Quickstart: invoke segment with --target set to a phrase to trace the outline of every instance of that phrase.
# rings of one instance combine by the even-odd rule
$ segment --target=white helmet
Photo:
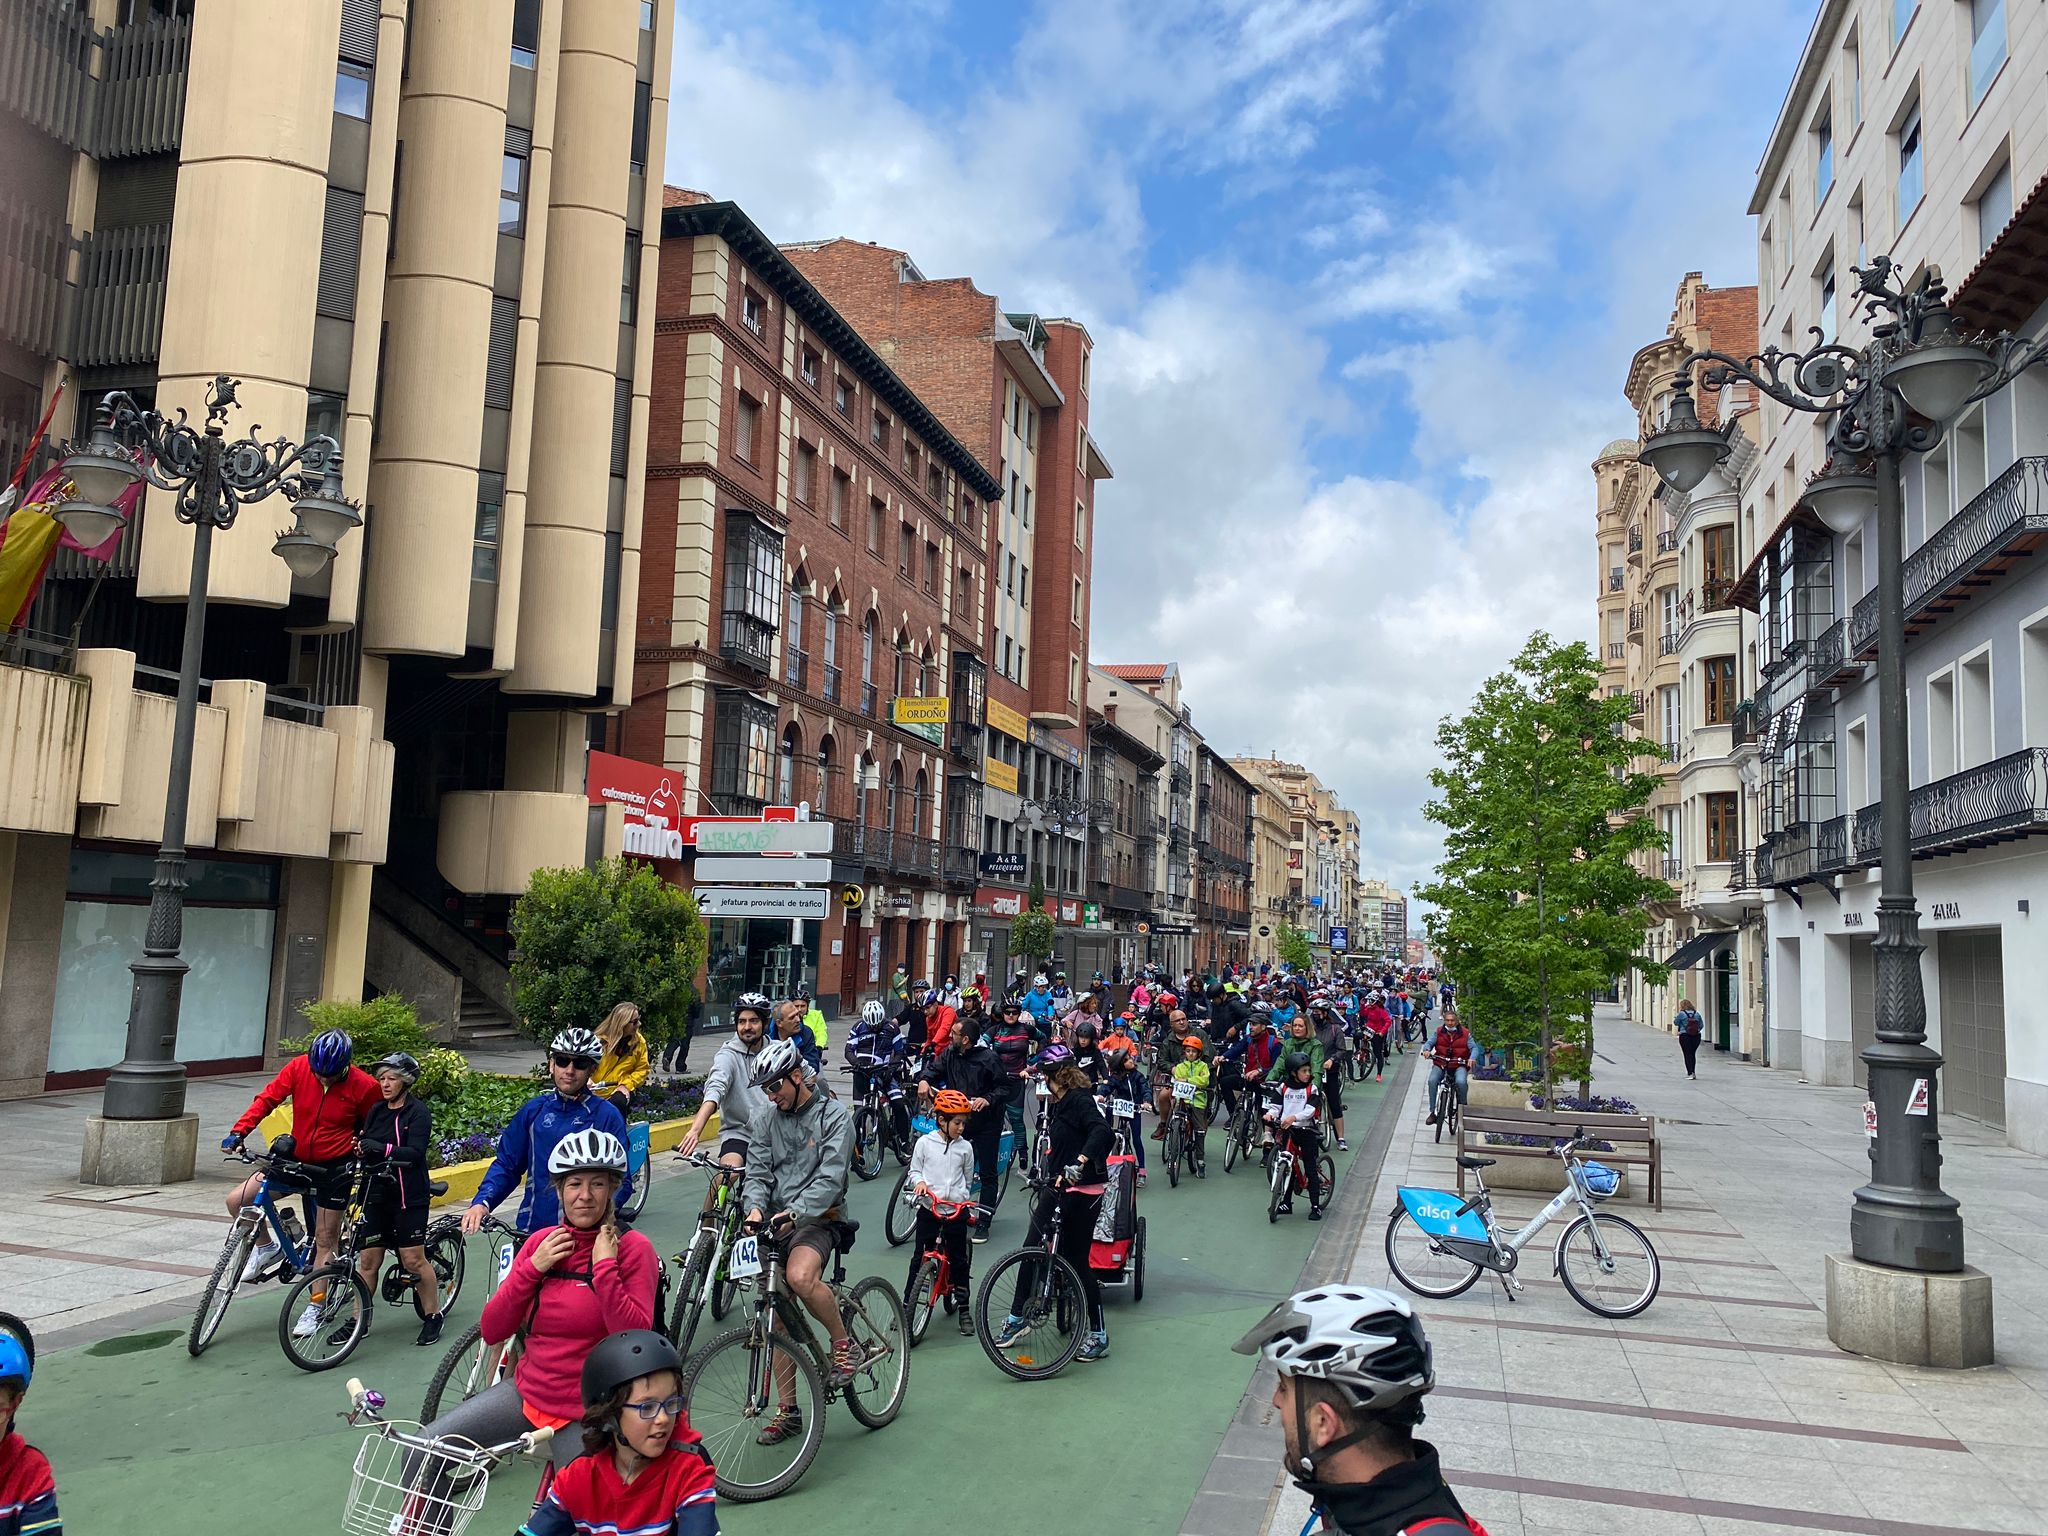
[[[560,1177],[574,1172],[597,1170],[623,1175],[627,1167],[627,1152],[624,1143],[611,1132],[594,1127],[573,1131],[555,1144],[548,1157],[548,1172],[551,1177]]]
[[[768,1043],[757,1056],[750,1080],[753,1087],[762,1088],[800,1069],[803,1064],[802,1055],[792,1039],[782,1038]]]
[[[605,1053],[603,1044],[597,1035],[590,1030],[578,1027],[573,1027],[562,1030],[554,1037],[550,1046],[550,1053],[588,1059],[594,1064],[600,1061]]]
[[[1322,1379],[1343,1390],[1360,1410],[1380,1411],[1433,1389],[1432,1350],[1407,1300],[1387,1291],[1364,1287],[1330,1286],[1301,1291],[1279,1303],[1232,1348],[1240,1354],[1262,1354],[1281,1374]]]
[[[886,1011],[880,1001],[871,999],[862,1006],[861,1020],[864,1025],[872,1027],[881,1025],[887,1017]]]

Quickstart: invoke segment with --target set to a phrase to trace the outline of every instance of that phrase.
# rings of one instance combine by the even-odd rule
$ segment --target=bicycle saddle
[[[1483,1158],[1468,1156],[1460,1156],[1457,1160],[1458,1166],[1468,1170],[1477,1170],[1494,1165],[1497,1160],[1489,1158]]]
[[[435,1179],[429,1181],[428,1189],[431,1196],[438,1197],[446,1194],[449,1187],[447,1181]]]

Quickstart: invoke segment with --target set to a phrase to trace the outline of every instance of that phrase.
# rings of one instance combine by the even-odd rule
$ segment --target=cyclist
[[[1267,1118],[1273,1122],[1280,1137],[1291,1149],[1304,1178],[1311,1205],[1310,1220],[1321,1221],[1323,1196],[1320,1165],[1321,1139],[1318,1128],[1322,1107],[1318,1084],[1322,1077],[1308,1053],[1291,1049],[1280,1065],[1282,1090],[1279,1103],[1267,1110]],[[1279,1208],[1282,1213],[1292,1212],[1292,1191],[1290,1187]]]
[[[1023,995],[1024,1010],[1031,1015],[1039,1028],[1049,1034],[1058,1012],[1050,991],[1047,977],[1042,973],[1033,975],[1029,989]]]
[[[929,1042],[926,1021],[925,1000],[923,996],[912,996],[896,1001],[894,1015],[900,1033],[913,1050],[926,1048]]]
[[[1056,1043],[1047,1047],[1040,1062],[1053,1098],[1047,1124],[1050,1141],[1049,1168],[1058,1171],[1034,1210],[1025,1247],[1042,1249],[1056,1203],[1061,1215],[1060,1253],[1074,1266],[1082,1281],[1090,1332],[1076,1358],[1085,1362],[1105,1359],[1110,1350],[1099,1282],[1088,1259],[1113,1135],[1097,1107],[1087,1076],[1074,1065],[1069,1048]],[[1019,1264],[1018,1287],[995,1342],[998,1349],[1009,1349],[1029,1330],[1016,1308],[1017,1301],[1039,1283],[1037,1263]]]
[[[1261,1355],[1278,1373],[1272,1403],[1282,1422],[1286,1472],[1321,1512],[1325,1530],[1344,1536],[1484,1536],[1483,1528],[1466,1514],[1443,1479],[1436,1449],[1413,1435],[1424,1416],[1423,1397],[1435,1386],[1431,1346],[1405,1298],[1366,1287],[1331,1286],[1299,1292],[1281,1301],[1232,1348],[1242,1355]]]
[[[981,1039],[988,1031],[992,1023],[984,1008],[984,994],[980,987],[971,985],[958,994],[958,1001],[947,1004],[955,1009],[955,1017],[968,1023],[977,1039]]]
[[[1393,1028],[1393,1020],[1379,992],[1375,990],[1369,994],[1362,1016],[1364,1042],[1371,1054],[1371,1063],[1376,1083],[1383,1080],[1383,1074],[1388,1061],[1388,1047]]]
[[[421,1068],[409,1053],[394,1052],[377,1061],[372,1069],[383,1100],[371,1110],[357,1140],[358,1151],[365,1160],[397,1164],[392,1174],[373,1183],[365,1208],[365,1227],[357,1268],[373,1295],[386,1246],[396,1248],[400,1263],[414,1278],[423,1319],[415,1344],[428,1346],[440,1340],[443,1324],[438,1295],[438,1276],[423,1247],[429,1212],[428,1158],[431,1141],[431,1113],[427,1105],[410,1095]],[[345,1343],[351,1325],[345,1320],[341,1332]],[[365,1312],[365,1328],[375,1313]]]
[[[1201,1036],[1190,1033],[1182,1039],[1183,1059],[1172,1068],[1174,1081],[1194,1084],[1195,1096],[1187,1101],[1194,1139],[1195,1171],[1198,1178],[1206,1177],[1205,1137],[1210,1099],[1211,1071],[1209,1063],[1203,1059],[1205,1044]]]
[[[1234,1119],[1238,1109],[1238,1097],[1247,1082],[1262,1079],[1271,1071],[1277,1056],[1277,1042],[1272,1028],[1270,1003],[1255,1003],[1252,1008],[1246,1032],[1225,1048],[1220,1064],[1219,1093],[1228,1116]]]
[[[293,1057],[257,1095],[221,1143],[222,1151],[234,1152],[267,1115],[289,1099],[294,1158],[306,1171],[307,1184],[283,1175],[271,1178],[272,1191],[308,1190],[317,1212],[314,1233],[314,1268],[328,1264],[338,1244],[342,1217],[349,1197],[357,1133],[373,1106],[382,1099],[374,1078],[353,1064],[353,1041],[344,1031],[332,1029],[321,1032],[303,1054]],[[225,1204],[232,1217],[253,1199],[263,1173],[258,1172],[229,1190]],[[294,1337],[310,1337],[319,1325],[325,1289],[308,1303],[293,1326]],[[253,1251],[244,1269],[244,1278],[255,1277],[277,1261],[280,1249],[268,1239]]]
[[[588,1029],[566,1028],[551,1041],[549,1063],[551,1087],[524,1103],[506,1126],[492,1162],[461,1221],[465,1234],[480,1230],[486,1215],[524,1179],[526,1186],[514,1225],[531,1234],[560,1221],[560,1209],[553,1178],[535,1176],[540,1170],[551,1170],[552,1151],[565,1138],[583,1131],[604,1131],[623,1144],[627,1133],[623,1114],[609,1101],[590,1092],[591,1079],[604,1053],[600,1040]],[[622,1152],[620,1199],[631,1195]]]
[[[1014,997],[1004,1000],[986,1037],[1003,1073],[1000,1100],[1012,1131],[1014,1149],[1026,1145],[1025,1112],[1025,1078],[1032,1059],[1042,1042],[1018,999]]]
[[[16,1426],[16,1418],[32,1378],[33,1364],[24,1345],[11,1333],[0,1332],[0,1532],[7,1536],[56,1536],[62,1529],[53,1474],[46,1456],[23,1438]]]
[[[965,1094],[951,1088],[938,1091],[934,1099],[935,1128],[921,1136],[912,1151],[907,1178],[914,1194],[964,1206],[971,1200],[974,1168],[973,1148],[964,1138],[972,1106]],[[905,1295],[911,1295],[923,1257],[943,1235],[960,1333],[973,1334],[973,1324],[969,1302],[969,1282],[971,1210],[945,1217],[922,1204],[916,1212],[916,1231]]]
[[[1425,1123],[1434,1126],[1439,1118],[1436,1109],[1438,1091],[1448,1071],[1454,1074],[1455,1093],[1460,1111],[1465,1106],[1469,1089],[1469,1066],[1473,1049],[1472,1038],[1454,1011],[1447,1010],[1427,1053],[1432,1063],[1429,1081],[1430,1112]]]
[[[907,1130],[907,1121],[902,1111],[903,1093],[899,1068],[905,1047],[896,1025],[878,999],[863,1004],[858,1023],[848,1034],[844,1053],[851,1072],[852,1098],[861,1099],[872,1089],[879,1089],[889,1101],[892,1117]]]
[[[659,1532],[663,1536],[717,1536],[714,1473],[699,1436],[691,1429],[681,1394],[681,1362],[673,1346],[660,1332],[627,1329],[601,1340],[586,1357],[581,1370],[581,1438],[584,1454],[564,1468],[520,1531],[520,1536],[571,1536],[594,1532]]]
[[[584,1416],[581,1376],[584,1360],[601,1340],[622,1330],[651,1328],[660,1260],[646,1236],[616,1224],[616,1199],[624,1185],[627,1157],[624,1140],[609,1129],[587,1125],[569,1130],[550,1145],[545,1165],[550,1204],[560,1217],[534,1229],[481,1313],[481,1336],[488,1346],[523,1332],[524,1345],[511,1374],[446,1412],[425,1430],[432,1436],[459,1434],[478,1444],[499,1444],[538,1425],[559,1430]],[[557,1435],[549,1450],[558,1472],[580,1452],[570,1437]]]
[[[612,1102],[623,1114],[629,1106],[631,1096],[644,1085],[649,1072],[648,1051],[640,1008],[634,1002],[621,1002],[613,1008],[595,1032],[604,1050],[593,1080],[593,1091]]]
[[[971,1112],[966,1134],[973,1149],[983,1192],[996,1191],[1000,1186],[1000,1139],[1010,1081],[994,1051],[979,1044],[966,1023],[955,1021],[950,1047],[931,1058],[919,1083],[920,1098],[931,1097],[938,1089],[953,1088],[968,1098]],[[994,1204],[989,1200],[978,1207],[973,1242],[986,1243]]]
[[[1132,1107],[1129,1128],[1129,1148],[1136,1160],[1138,1185],[1143,1188],[1146,1178],[1144,1137],[1142,1133],[1142,1110],[1145,1105],[1146,1080],[1136,1065],[1136,1045],[1128,1037],[1119,1033],[1105,1040],[1102,1054],[1104,1073],[1100,1085],[1104,1098],[1128,1100]]]
[[[769,1110],[767,1098],[751,1086],[753,1067],[766,1042],[770,1005],[766,995],[752,991],[741,994],[733,1003],[734,1037],[721,1044],[705,1081],[701,1106],[676,1149],[680,1157],[693,1155],[714,1110],[720,1118],[718,1158],[725,1166],[737,1168],[744,1164],[751,1123]]]
[[[1311,1028],[1307,1014],[1296,1013],[1284,1031],[1278,1045],[1282,1057],[1298,1053],[1308,1056],[1313,1064],[1316,1081],[1320,1084],[1324,1076],[1324,1065],[1321,1043]],[[1266,1081],[1277,1083],[1286,1075],[1284,1058],[1266,1073]]]
[[[803,1061],[808,1076],[815,1082],[823,1069],[823,1054],[812,1032],[805,1026],[803,1005],[795,1000],[785,1000],[775,1006],[775,1038],[788,1040],[796,1047]]]
[[[929,1049],[940,1050],[952,1039],[957,1012],[937,992],[927,992],[924,1004],[924,1034]],[[970,1022],[970,1031],[979,1039],[980,1027]]]
[[[1104,1069],[1099,1045],[1100,1025],[1092,1013],[1077,1012],[1068,1015],[1067,1043],[1074,1054],[1075,1063],[1090,1077],[1091,1083],[1099,1083]]]
[[[830,1383],[837,1387],[849,1382],[864,1360],[849,1332],[822,1271],[841,1239],[839,1225],[848,1187],[853,1139],[851,1119],[843,1103],[813,1089],[792,1041],[772,1041],[755,1064],[752,1083],[766,1093],[776,1110],[755,1126],[741,1197],[749,1227],[756,1230],[766,1226],[787,1239],[785,1275],[790,1288],[831,1339]],[[794,1399],[793,1367],[788,1381],[777,1383],[785,1395],[756,1439],[771,1446],[802,1432],[800,1411]]]
[[[1323,1086],[1327,1109],[1338,1150],[1348,1150],[1348,1143],[1343,1134],[1343,1111],[1342,1088],[1346,1058],[1351,1054],[1352,1044],[1326,993],[1318,993],[1311,1001],[1307,1015],[1323,1054]]]

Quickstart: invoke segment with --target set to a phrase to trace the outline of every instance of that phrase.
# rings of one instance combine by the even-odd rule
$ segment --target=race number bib
[[[1035,1091],[1037,1096],[1041,1098],[1045,1098],[1050,1096],[1050,1090],[1048,1085],[1042,1080],[1038,1080],[1035,1085]]]
[[[1191,1101],[1197,1096],[1198,1090],[1197,1085],[1190,1081],[1182,1079],[1175,1079],[1172,1086],[1173,1096],[1177,1101]]]
[[[748,1235],[740,1238],[733,1247],[728,1265],[728,1275],[735,1280],[755,1277],[761,1273],[762,1266],[759,1254],[759,1241],[757,1236]]]
[[[496,1254],[496,1284],[502,1284],[509,1274],[516,1254],[516,1245],[509,1241],[499,1243]]]
[[[1134,1114],[1134,1105],[1132,1100],[1118,1098],[1111,1101],[1111,1113],[1114,1119],[1127,1120],[1132,1118]]]

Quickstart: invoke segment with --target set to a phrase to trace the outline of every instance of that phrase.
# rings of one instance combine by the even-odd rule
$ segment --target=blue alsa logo
[[[1422,1230],[1432,1236],[1462,1239],[1483,1243],[1488,1239],[1484,1223],[1474,1212],[1460,1213],[1461,1200],[1449,1192],[1420,1189],[1401,1188],[1399,1194],[1411,1217]]]

